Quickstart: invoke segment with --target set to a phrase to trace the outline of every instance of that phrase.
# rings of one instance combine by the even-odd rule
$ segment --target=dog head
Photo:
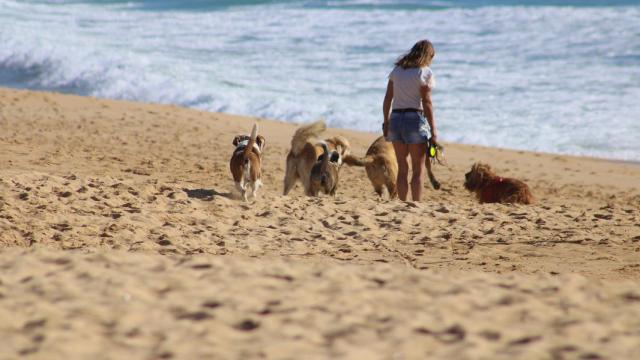
[[[339,145],[337,145],[335,150],[328,152],[328,155],[329,163],[338,167],[342,166],[343,151],[342,147]],[[321,153],[317,159],[316,163],[322,163],[324,159],[325,155],[325,153]]]
[[[233,138],[232,144],[236,147],[240,145],[245,144],[245,145],[249,142],[250,138],[250,136],[246,135],[238,135]],[[262,153],[266,144],[266,139],[261,135],[257,135],[255,143],[258,148]]]
[[[465,178],[464,187],[470,191],[474,191],[483,188],[495,175],[492,171],[489,165],[480,163],[474,163],[470,171],[465,174]]]
[[[232,144],[236,147],[237,147],[242,143],[244,142],[246,144],[250,140],[250,136],[246,135],[238,135],[234,137]]]
[[[350,153],[350,145],[348,141],[345,137],[339,135],[326,140],[326,141],[330,142],[334,145],[335,149],[336,152],[337,150],[342,158]]]

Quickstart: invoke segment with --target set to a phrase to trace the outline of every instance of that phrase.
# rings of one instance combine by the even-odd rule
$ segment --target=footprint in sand
[[[214,309],[219,307],[223,304],[219,302],[214,300],[207,300],[200,305],[203,307],[209,309]]]
[[[198,311],[189,312],[181,310],[177,310],[174,316],[178,320],[182,320],[201,321],[209,319],[211,319],[214,317],[212,315],[205,311],[198,310]]]
[[[72,228],[69,224],[65,222],[66,223],[60,223],[51,225],[51,228],[62,232],[71,230]]]
[[[167,246],[172,245],[172,242],[169,240],[167,235],[166,234],[162,234],[156,242],[158,245],[163,246]]]
[[[233,327],[238,330],[243,331],[252,331],[260,327],[260,323],[254,320],[250,319],[246,319],[234,325]]]
[[[514,219],[519,220],[528,220],[528,213],[525,212],[521,213],[513,212],[508,214]]]
[[[441,331],[434,331],[427,328],[421,327],[414,329],[414,333],[415,332],[419,334],[432,336],[436,339],[444,343],[450,344],[462,341],[466,338],[466,330],[462,326],[458,325],[454,325]]]
[[[71,196],[72,194],[72,193],[68,191],[63,191],[65,192],[59,192],[57,195],[61,198],[66,198]]]

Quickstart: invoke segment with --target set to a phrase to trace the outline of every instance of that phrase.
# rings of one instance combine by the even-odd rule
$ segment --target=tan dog
[[[249,187],[251,187],[251,194],[255,199],[257,191],[262,184],[261,179],[261,170],[262,154],[265,144],[265,138],[257,133],[258,129],[255,123],[252,130],[251,136],[241,135],[236,136],[233,141],[233,145],[236,146],[230,161],[230,169],[237,189],[244,201],[247,201],[247,192]]]
[[[381,136],[374,141],[368,149],[365,156],[362,158],[350,155],[345,156],[343,160],[345,164],[352,166],[364,166],[368,176],[373,186],[375,191],[379,196],[383,196],[383,189],[386,188],[390,199],[397,197],[397,189],[396,185],[397,181],[398,167],[396,155],[392,143],[388,142]],[[428,156],[425,163],[430,181],[435,190],[440,189],[440,184],[435,177],[432,170],[432,164]]]
[[[529,204],[533,203],[533,197],[526,183],[516,179],[499,177],[492,171],[489,165],[479,163],[475,163],[470,171],[465,174],[465,181],[464,185],[467,190],[475,192],[478,199],[481,203],[514,203]]]
[[[323,153],[311,170],[310,179],[310,191],[313,196],[318,196],[319,192],[321,191],[334,197],[338,186],[339,176],[339,171],[342,164],[341,149],[341,145],[337,145],[337,150],[332,151],[330,152],[326,143],[324,142],[319,143],[323,149]]]
[[[320,155],[324,152],[322,147],[317,142],[317,138],[326,128],[324,121],[318,121],[301,127],[295,132],[291,142],[291,148],[287,156],[284,183],[284,195],[288,194],[299,179],[302,183],[306,195],[313,196],[311,189],[311,173],[312,169],[317,162]],[[337,136],[323,140],[331,151],[337,150],[341,158],[348,154],[350,147],[349,143],[343,136]]]

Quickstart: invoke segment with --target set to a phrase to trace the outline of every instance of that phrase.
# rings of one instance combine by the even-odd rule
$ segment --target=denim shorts
[[[391,114],[388,132],[386,140],[390,142],[399,142],[407,144],[413,144],[426,143],[430,137],[430,133],[429,126],[426,119],[423,114],[412,111],[407,112],[401,112],[391,113]]]

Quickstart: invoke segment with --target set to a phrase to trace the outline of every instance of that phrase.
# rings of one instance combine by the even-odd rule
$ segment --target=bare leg
[[[422,144],[412,144],[408,145],[409,151],[411,157],[412,167],[412,172],[411,189],[412,197],[413,201],[420,201],[422,189],[424,181],[424,165],[426,157],[426,148],[425,144],[421,143]]]
[[[408,175],[409,167],[408,163],[409,147],[408,145],[400,142],[393,142],[393,146],[395,151],[396,156],[398,165],[397,186],[397,190],[399,199],[406,202],[408,190]]]

